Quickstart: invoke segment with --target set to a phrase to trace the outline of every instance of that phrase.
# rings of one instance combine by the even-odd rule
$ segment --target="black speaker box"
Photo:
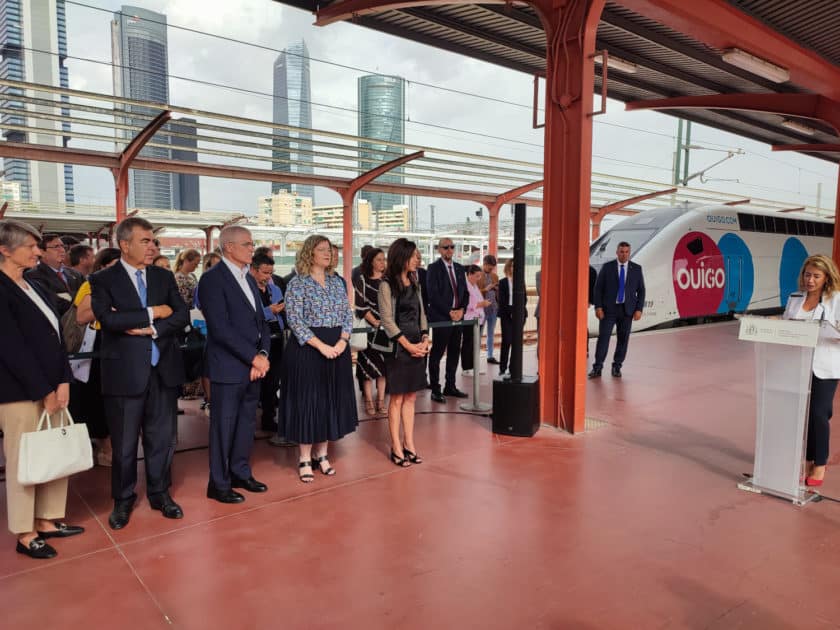
[[[537,376],[523,376],[520,382],[507,381],[496,379],[493,383],[493,396],[492,429],[494,433],[522,437],[532,437],[540,427],[539,390],[539,384]]]

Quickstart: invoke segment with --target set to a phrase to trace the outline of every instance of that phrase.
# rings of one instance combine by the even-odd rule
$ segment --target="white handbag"
[[[20,440],[18,470],[18,482],[23,485],[33,485],[46,483],[93,467],[92,447],[86,424],[75,424],[68,410],[64,409],[60,412],[62,416],[58,426],[53,427],[48,412],[44,411],[35,431],[22,433]],[[42,428],[46,422],[46,429]]]

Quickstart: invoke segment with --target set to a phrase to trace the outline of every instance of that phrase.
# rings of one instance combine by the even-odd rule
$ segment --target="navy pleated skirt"
[[[285,349],[283,360],[283,394],[281,402],[284,406],[284,438],[300,444],[312,444],[325,441],[334,441],[355,430],[358,424],[357,405],[349,344],[342,355],[335,359],[328,359],[313,347],[308,344],[301,346],[293,335]],[[329,345],[337,343],[341,335],[341,327],[325,328],[312,327],[312,331],[318,339]]]

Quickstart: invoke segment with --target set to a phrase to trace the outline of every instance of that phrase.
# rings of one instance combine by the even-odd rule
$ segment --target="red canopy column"
[[[541,294],[541,329],[539,361],[541,413],[544,422],[575,432],[583,431],[585,422],[587,292],[588,288],[588,253],[591,195],[592,126],[595,36],[605,0],[538,0],[533,3],[544,25],[547,41],[545,141]]]

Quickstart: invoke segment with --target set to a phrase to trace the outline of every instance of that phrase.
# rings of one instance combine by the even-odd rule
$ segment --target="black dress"
[[[427,384],[426,375],[426,358],[413,357],[403,349],[399,343],[395,342],[395,354],[386,358],[385,365],[388,393],[398,395],[425,390]],[[420,314],[420,299],[417,286],[413,283],[404,289],[397,298],[395,312],[395,322],[408,341],[412,343],[418,343],[421,339]]]
[[[356,317],[364,317],[365,313],[370,312],[376,319],[380,319],[378,308],[378,295],[381,279],[366,278],[360,274],[354,283],[355,297]],[[374,380],[385,375],[385,357],[381,352],[372,348],[368,345],[366,349],[357,353],[356,372],[356,377],[360,384],[367,380]],[[367,334],[369,343],[373,340],[375,332],[371,332]]]

